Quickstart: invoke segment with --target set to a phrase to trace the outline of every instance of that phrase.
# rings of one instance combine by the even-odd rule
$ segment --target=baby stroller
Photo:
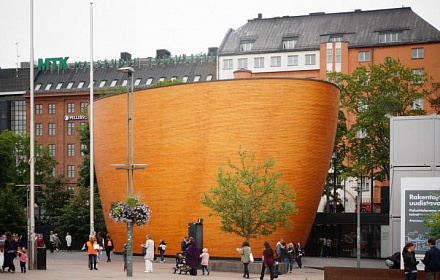
[[[182,253],[178,253],[176,256],[176,265],[177,266],[173,267],[173,274],[179,273],[180,274],[184,273],[187,274],[190,270],[190,268],[187,263],[185,258]]]

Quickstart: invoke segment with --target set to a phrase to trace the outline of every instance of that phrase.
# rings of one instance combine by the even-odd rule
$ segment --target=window
[[[50,90],[52,86],[52,83],[48,83],[45,88],[45,90]]]
[[[182,79],[182,81],[186,83],[189,77],[188,76],[184,76]]]
[[[296,38],[283,38],[282,45],[283,49],[294,49],[296,44],[297,40]]]
[[[100,88],[104,87],[107,81],[106,80],[102,80],[99,85],[99,89]]]
[[[341,48],[336,48],[335,51],[335,63],[341,63]]]
[[[194,78],[194,82],[198,82],[200,80],[201,76],[200,75],[196,75]]]
[[[298,66],[298,55],[290,55],[286,58],[288,58],[288,66]]]
[[[247,69],[248,67],[248,59],[246,58],[240,58],[242,59],[238,59],[238,69]]]
[[[14,101],[10,101],[10,125],[10,130],[16,133],[25,132],[26,132],[27,127],[26,122],[26,101],[22,100],[16,100]],[[5,120],[5,111],[1,112],[3,113],[0,113],[2,119]]]
[[[257,68],[264,68],[264,57],[258,57],[254,58],[254,67]]]
[[[68,144],[67,147],[67,156],[70,157],[74,157],[75,153],[75,144]]]
[[[329,42],[341,42],[343,37],[340,35],[331,35],[329,38]]]
[[[207,74],[206,81],[211,81],[213,76],[214,75],[210,74],[208,76]]]
[[[362,139],[367,137],[367,134],[365,130],[358,130],[357,134],[357,138]]]
[[[175,81],[177,78],[178,77],[174,76],[171,78],[171,81]]]
[[[141,82],[141,80],[143,79],[139,78],[135,80],[134,86],[139,86]]]
[[[117,83],[118,80],[113,80],[111,83],[110,87],[115,87]]]
[[[85,83],[86,82],[82,81],[80,83],[79,81],[77,88],[83,88],[83,87]]]
[[[67,177],[70,178],[74,178],[75,176],[75,166],[73,165],[68,165],[67,168]]]
[[[42,136],[43,134],[43,124],[41,123],[36,123],[35,126],[35,135],[38,136]]]
[[[87,109],[88,103],[86,102],[81,102],[80,105],[80,113],[87,113]]]
[[[385,43],[396,42],[400,42],[402,38],[402,32],[383,32],[379,33],[379,43]]]
[[[43,105],[41,104],[36,104],[35,107],[35,114],[37,115],[41,115],[43,112]]]
[[[305,57],[305,64],[308,65],[315,65],[316,63],[316,55],[314,54],[306,54]]]
[[[56,88],[57,90],[61,89],[61,88],[63,84],[62,82],[61,82],[57,84]]]
[[[423,98],[417,98],[417,99],[413,101],[411,110],[419,110],[423,109]]]
[[[223,62],[223,69],[226,70],[233,69],[233,60],[231,59],[224,59]]]
[[[67,135],[74,135],[75,129],[75,123],[71,122],[68,122],[67,125]]]
[[[52,169],[52,177],[55,177],[56,175],[56,169],[54,166]]]
[[[122,86],[127,86],[127,79],[124,79],[122,82]]]
[[[370,180],[371,178],[367,176],[362,176],[364,177],[358,178],[358,183],[357,181],[358,187],[363,191],[369,191],[370,189]]]
[[[50,156],[55,157],[56,153],[55,144],[49,144],[48,147]]]
[[[56,134],[56,124],[54,123],[49,123],[48,126],[48,135],[53,136],[57,135]]]
[[[81,156],[85,156],[85,152],[87,149],[87,145],[85,144],[80,144],[80,154]]]
[[[424,73],[423,69],[412,69],[412,84],[421,84],[423,83],[423,79]]]
[[[422,48],[412,48],[412,59],[423,59],[424,57],[424,49]]]
[[[40,90],[40,89],[42,85],[40,82],[39,84],[37,84],[34,90],[36,90],[34,91]]]
[[[92,84],[93,88],[94,86],[96,81],[94,80]],[[90,84],[89,82],[88,88],[90,88]]]
[[[158,82],[163,82],[165,79],[165,77],[160,77],[162,78],[159,78]]]
[[[42,155],[43,145],[41,144],[39,144],[37,149],[36,150],[36,157],[41,157]]]
[[[75,104],[73,103],[68,103],[67,106],[67,113],[74,113],[75,111]]]
[[[71,89],[73,86],[74,82],[69,82],[67,86],[67,89]]]
[[[370,52],[368,51],[361,51],[359,52],[358,53],[358,61],[361,62],[370,61]]]
[[[271,59],[271,67],[280,67],[281,65],[281,56],[272,56]]]
[[[252,50],[252,47],[254,42],[252,41],[244,41],[246,42],[241,42],[240,45],[240,52],[247,52]]]
[[[333,62],[333,50],[331,49],[327,49],[326,52],[326,60],[328,64],[334,63]]]
[[[48,113],[51,114],[55,114],[56,109],[56,105],[54,104],[48,104]]]
[[[147,87],[149,85],[151,85],[151,83],[152,83],[154,79],[150,77],[150,78],[147,79],[146,83]]]

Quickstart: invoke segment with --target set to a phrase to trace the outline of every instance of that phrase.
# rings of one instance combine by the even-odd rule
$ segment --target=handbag
[[[249,256],[250,262],[254,262],[254,258],[252,253],[251,252]]]

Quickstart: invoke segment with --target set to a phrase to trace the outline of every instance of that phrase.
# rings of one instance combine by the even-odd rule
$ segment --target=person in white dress
[[[146,237],[147,238],[146,243],[142,245],[142,246],[146,248],[146,253],[144,257],[145,263],[145,271],[143,272],[152,273],[153,273],[153,268],[154,252],[155,248],[154,247],[154,242],[152,239],[150,234],[147,234]]]

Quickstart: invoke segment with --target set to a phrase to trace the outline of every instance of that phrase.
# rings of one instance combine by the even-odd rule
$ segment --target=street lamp
[[[360,225],[361,201],[362,203],[362,192],[364,191],[363,184],[363,176],[360,176],[360,181],[358,181],[357,188],[356,187],[357,193],[357,268],[360,268],[360,258],[361,254],[360,249],[361,242]]]
[[[126,170],[126,197],[130,197],[133,196],[134,190],[134,170],[139,170],[145,168],[146,164],[134,164],[134,118],[133,85],[133,75],[134,71],[133,67],[122,67],[117,70],[127,75],[130,81],[131,89],[129,90],[127,83],[127,125],[126,148],[126,164],[113,164],[117,170]],[[127,270],[127,277],[132,277],[133,270],[132,261],[133,250],[132,246],[133,226],[133,222],[129,221],[127,224]]]

